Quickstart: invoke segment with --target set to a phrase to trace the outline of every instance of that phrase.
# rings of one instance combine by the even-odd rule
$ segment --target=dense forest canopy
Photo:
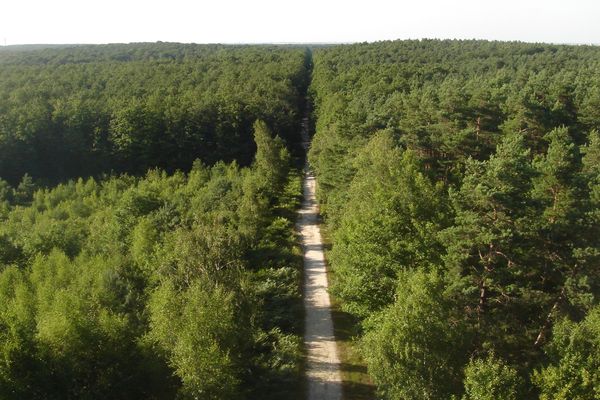
[[[600,397],[600,57],[599,47],[472,41],[413,40],[329,46],[235,46],[162,43],[5,48],[0,51],[0,399],[283,399],[304,397],[300,254],[293,223],[300,196],[299,133],[307,93],[312,105],[315,132],[308,157],[318,179],[318,194],[332,248],[329,254],[334,293],[360,327],[357,344],[382,399],[506,400],[519,399],[593,400]]]
[[[288,391],[302,395],[301,304],[299,250],[293,234],[294,212],[299,200],[300,176],[293,157],[309,74],[308,54],[304,48],[253,46],[203,46],[160,43],[77,47],[0,53],[0,337],[0,399],[203,399],[286,398]]]
[[[159,167],[172,172],[178,169],[188,170],[197,157],[209,165],[221,160],[229,162],[235,160],[244,167],[251,163],[255,149],[252,134],[252,125],[257,118],[263,120],[286,141],[292,139],[299,123],[298,109],[302,95],[301,90],[308,84],[307,55],[304,49],[275,46],[235,46],[157,43],[149,44],[80,46],[63,49],[52,48],[35,51],[0,51],[0,177],[16,185],[25,173],[45,183],[54,183],[82,176],[95,176],[113,171],[143,174],[148,168]]]
[[[319,180],[319,194],[333,242],[330,260],[334,275],[334,293],[342,300],[344,309],[356,316],[362,325],[361,349],[380,394],[387,399],[507,399],[528,398],[555,399],[594,399],[600,397],[600,333],[598,324],[600,277],[599,193],[600,137],[600,47],[471,41],[418,40],[347,45],[315,49],[313,78],[310,90],[314,100],[316,132],[309,157]]]

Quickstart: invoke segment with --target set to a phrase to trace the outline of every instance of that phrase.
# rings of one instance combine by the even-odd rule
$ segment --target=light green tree
[[[440,275],[434,272],[408,271],[399,275],[395,303],[368,319],[366,323],[366,334],[362,342],[362,352],[367,363],[369,372],[380,392],[385,398],[395,400],[434,400],[448,399],[451,395],[461,393],[462,370],[466,361],[466,346],[469,341],[469,335],[460,319],[453,315],[452,304],[445,295],[446,287]]]
[[[464,381],[465,393],[462,398],[464,400],[516,400],[521,399],[520,390],[523,384],[522,379],[518,376],[517,371],[492,354],[484,358],[472,359],[465,369],[465,377]]]
[[[439,187],[435,187],[420,170],[419,162],[411,151],[403,151],[394,145],[391,135],[387,132],[379,132],[359,154],[355,163],[357,173],[348,191],[348,201],[335,234],[334,245],[330,258],[335,274],[333,290],[344,302],[342,307],[358,316],[365,317],[387,305],[393,301],[397,275],[403,270],[440,263],[441,244],[437,240],[436,235],[443,223],[443,194]]]
[[[533,375],[533,381],[541,392],[540,400],[594,400],[600,398],[600,307],[596,306],[581,322],[575,322],[565,319],[554,325],[552,341],[545,347],[550,359],[550,364],[536,371]]]

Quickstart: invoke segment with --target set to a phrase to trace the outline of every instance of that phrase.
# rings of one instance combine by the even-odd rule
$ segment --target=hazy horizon
[[[108,0],[102,3],[83,3],[72,0],[58,0],[52,3],[35,0],[26,0],[0,5],[0,45],[53,44],[97,44],[165,41],[187,43],[258,44],[332,44],[428,38],[435,39],[473,39],[562,44],[600,44],[600,26],[595,21],[600,12],[600,2],[589,0],[576,0],[566,6],[564,2],[555,0],[543,1],[539,0],[486,3],[474,0],[460,0],[452,3],[438,0],[429,0],[407,4],[390,4],[382,0],[373,0],[367,3],[359,1],[328,1],[306,0],[302,5],[286,4],[272,0],[245,2],[237,0],[224,0],[218,3],[192,3],[182,0],[174,0],[168,3]]]
[[[386,39],[370,41],[334,42],[278,42],[274,41],[268,42],[184,42],[164,41],[160,40],[154,41],[116,42],[77,43],[28,43],[0,44],[0,48],[21,47],[36,47],[40,46],[44,47],[85,46],[125,44],[150,43],[173,43],[186,44],[209,45],[225,45],[229,46],[242,45],[269,45],[282,46],[289,45],[293,46],[310,45],[324,46],[331,45],[347,45],[363,43],[374,43],[387,41],[432,40],[480,41],[499,42],[510,42],[536,44],[535,43],[554,45],[577,46],[600,46],[600,40],[596,43],[578,43],[574,42],[570,43],[547,42],[539,41],[505,40],[474,38],[467,39],[457,38],[438,38],[425,37],[421,38],[408,38]]]

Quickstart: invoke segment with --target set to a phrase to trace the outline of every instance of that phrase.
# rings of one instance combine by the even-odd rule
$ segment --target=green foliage
[[[555,325],[551,342],[546,346],[550,357],[550,364],[534,372],[533,379],[541,393],[540,400],[588,400],[597,399],[600,395],[600,307],[597,306],[591,310],[584,320],[578,323],[564,319]]]
[[[3,307],[0,319],[4,334],[1,342],[3,357],[0,373],[3,398],[45,398],[49,399],[70,398],[94,399],[109,396],[113,398],[153,397],[168,393],[170,385],[165,369],[155,368],[144,349],[136,341],[141,331],[135,320],[141,304],[132,299],[128,301],[118,287],[127,280],[119,260],[81,257],[71,260],[56,249],[49,256],[37,256],[31,267],[31,273],[17,273],[17,269],[7,269],[2,275],[2,291]],[[149,383],[142,383],[149,378]]]
[[[168,171],[188,170],[197,157],[211,165],[221,160],[248,165],[253,161],[255,146],[252,136],[253,123],[258,119],[264,120],[288,143],[294,142],[300,120],[299,104],[307,83],[307,52],[302,47],[197,45],[169,43],[81,46],[20,52],[1,52],[0,58],[0,176],[15,186],[25,174],[49,184],[83,176],[95,176],[113,171],[144,174],[148,168],[159,167]]]
[[[465,370],[465,395],[461,398],[464,400],[516,400],[520,398],[520,387],[523,383],[517,374],[516,370],[505,364],[491,353],[487,358],[471,359]]]
[[[335,272],[334,292],[343,300],[344,309],[363,318],[392,302],[398,274],[403,270],[438,264],[441,245],[435,236],[442,223],[443,206],[440,191],[431,184],[428,178],[419,171],[419,162],[411,151],[404,152],[395,146],[390,135],[382,131],[366,145],[356,159],[357,172],[348,191],[348,200],[335,235],[335,244],[330,259]]]
[[[411,271],[400,274],[395,302],[381,312],[373,315],[366,321],[366,334],[362,343],[362,350],[371,375],[383,396],[390,399],[447,399],[452,394],[460,392],[461,374],[465,356],[464,350],[468,341],[468,334],[460,321],[453,314],[451,301],[445,296],[446,286],[439,274],[432,272]]]
[[[290,218],[295,205],[287,196],[298,196],[298,185],[292,185],[281,194],[276,191],[288,187],[287,176],[268,175],[256,167],[246,168],[220,163],[208,169],[197,162],[189,175],[150,170],[144,178],[116,177],[97,182],[80,180],[33,193],[30,207],[12,206],[0,229],[0,304],[0,348],[3,360],[0,364],[0,385],[2,398],[87,398],[173,398],[176,392],[181,398],[251,398],[263,391],[274,393],[272,398],[282,397],[281,385],[297,387],[301,371],[300,328],[301,303],[298,256]],[[273,205],[261,209],[259,213],[249,213],[241,206],[259,193],[245,184],[249,180],[259,183],[271,192]],[[289,159],[284,148],[278,147],[274,161],[287,171]],[[279,141],[269,138],[261,145],[276,146]]]
[[[178,290],[171,282],[165,282],[153,293],[149,303],[150,317],[150,339],[156,342],[161,351],[166,352],[170,365],[181,380],[180,397],[187,399],[230,399],[238,397],[239,391],[235,355],[239,354],[238,341],[244,338],[239,331],[243,326],[236,327],[235,309],[233,294],[218,286],[214,287],[201,281],[196,281],[183,290]]]
[[[296,391],[301,373],[299,252],[292,232],[299,191],[299,171],[290,169],[312,60],[309,51],[297,47],[154,44],[61,47],[0,53],[0,399],[190,398],[286,398],[286,390]],[[594,47],[472,41],[419,40],[317,47],[310,90],[316,131],[308,157],[319,179],[318,195],[332,238],[333,290],[361,323],[361,347],[382,397],[393,399],[503,398],[590,399],[599,397],[597,340],[600,246],[600,89],[600,51]],[[58,182],[64,182],[51,189],[37,189]]]
[[[13,198],[15,203],[22,205],[28,205],[32,200],[33,194],[36,188],[31,177],[26,173],[22,178],[16,189],[14,191]]]
[[[469,160],[459,191],[449,190],[456,216],[454,224],[441,234],[447,249],[445,261],[455,289],[462,298],[466,313],[477,332],[479,344],[485,348],[501,346],[508,353],[516,338],[496,335],[490,327],[499,324],[508,332],[514,335],[523,332],[524,322],[530,317],[527,308],[534,306],[535,298],[529,290],[527,271],[532,267],[523,259],[524,247],[529,245],[527,233],[531,222],[529,193],[533,172],[528,158],[529,150],[525,147],[523,135],[518,134],[506,135],[494,154],[489,160],[481,162]],[[506,308],[513,310],[511,314],[505,314],[502,310]],[[512,299],[507,305],[507,297]]]
[[[586,217],[585,215],[586,227],[590,230],[592,235],[597,237],[598,234],[597,227],[600,227],[600,136],[597,131],[592,131],[589,135],[589,143],[580,150],[584,153],[582,160],[582,176],[583,180],[587,186],[588,194],[588,203],[586,207]]]
[[[257,148],[254,163],[254,168],[256,172],[256,176],[265,181],[259,186],[263,186],[270,198],[274,198],[282,189],[289,171],[290,159],[290,155],[283,142],[279,137],[273,138],[270,130],[267,126],[265,122],[259,120],[254,123],[254,138]]]
[[[535,398],[539,392],[528,378],[519,383],[512,376],[528,377],[539,365],[550,365],[551,357],[543,351],[545,344],[553,341],[553,325],[564,318],[580,322],[597,305],[600,288],[600,169],[600,146],[598,117],[600,50],[592,46],[566,46],[478,41],[408,40],[325,47],[314,49],[314,70],[310,91],[314,105],[316,130],[308,157],[319,181],[318,195],[332,240],[331,260],[335,293],[342,301],[342,307],[368,323],[363,334],[367,344],[369,368],[384,398],[462,397],[462,370],[471,373],[467,391],[483,391],[489,398]],[[423,368],[403,369],[409,364],[401,350],[417,341],[409,331],[430,341],[419,318],[393,312],[405,295],[394,290],[408,274],[435,271],[444,283],[444,298],[429,306],[427,315],[450,318],[471,338],[466,343],[446,332],[437,335],[448,343],[435,357],[454,360],[452,378],[440,371],[439,387],[427,384],[439,359],[425,359]],[[570,385],[562,382],[543,393],[558,392]],[[493,370],[510,375],[495,382]],[[496,354],[494,360],[478,360],[481,354]],[[587,370],[571,365],[574,374]]]

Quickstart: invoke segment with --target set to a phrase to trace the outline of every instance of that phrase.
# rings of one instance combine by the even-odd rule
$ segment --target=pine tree
[[[529,150],[525,147],[523,135],[512,134],[505,137],[498,146],[496,152],[489,160],[482,162],[471,160],[467,163],[467,168],[462,186],[457,190],[452,190],[450,194],[455,213],[455,225],[440,234],[447,247],[446,263],[453,288],[459,297],[463,298],[466,315],[476,333],[475,350],[490,347],[514,345],[528,335],[522,323],[529,317],[520,313],[519,308],[525,295],[523,286],[519,284],[527,275],[528,265],[523,263],[523,253],[527,251],[526,227],[529,223],[531,202],[529,196],[533,172],[529,159]],[[496,334],[495,326],[503,326],[504,334],[500,336]],[[518,347],[513,352],[521,351]]]

